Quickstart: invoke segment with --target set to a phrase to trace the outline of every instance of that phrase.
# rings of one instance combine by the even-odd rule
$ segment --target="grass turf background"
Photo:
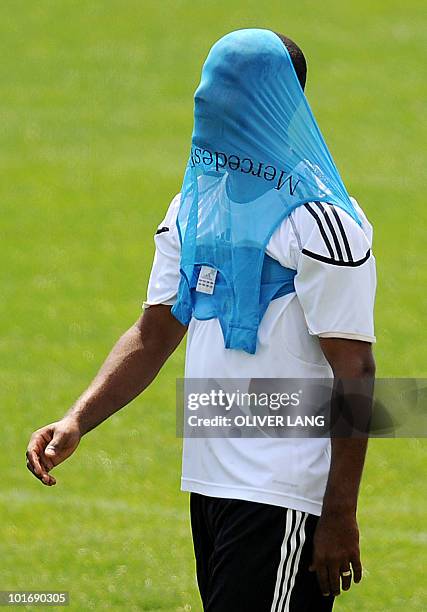
[[[87,437],[72,460],[57,469],[58,487],[45,489],[25,470],[24,453],[31,430],[60,417],[88,382],[118,335],[138,317],[154,253],[152,236],[180,182],[187,155],[192,122],[192,97],[202,62],[212,42],[231,29],[257,26],[279,30],[298,40],[310,62],[307,95],[351,193],[357,197],[375,226],[375,247],[379,277],[376,356],[379,376],[427,376],[425,330],[427,259],[425,244],[426,214],[423,185],[426,124],[421,122],[426,90],[422,59],[427,25],[423,0],[343,0],[269,2],[224,0],[208,2],[133,0],[39,0],[3,0],[0,24],[0,205],[1,209],[0,398],[2,418],[0,510],[0,589],[70,590],[71,610],[201,610],[194,577],[186,495],[179,493],[180,441],[175,438],[174,380],[183,370],[183,350],[177,352],[145,395]],[[337,611],[427,610],[423,556],[427,539],[425,470],[427,447],[421,440],[372,441],[361,495],[360,518],[366,576],[363,583],[338,599]]]

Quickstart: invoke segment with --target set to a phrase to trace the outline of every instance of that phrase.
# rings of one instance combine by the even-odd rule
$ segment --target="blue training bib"
[[[230,33],[219,40],[212,48],[203,67],[201,81],[194,95],[194,125],[191,151],[184,177],[177,223],[181,242],[181,277],[177,300],[171,312],[181,323],[187,325],[193,317],[201,320],[215,318],[220,322],[226,348],[242,350],[252,354],[256,352],[258,326],[271,300],[294,290],[293,281],[295,271],[287,269],[265,255],[265,249],[274,231],[295,208],[307,202],[323,201],[339,206],[360,223],[359,219],[312,113],[297,76],[288,51],[279,37],[271,31],[259,29],[247,29]]]

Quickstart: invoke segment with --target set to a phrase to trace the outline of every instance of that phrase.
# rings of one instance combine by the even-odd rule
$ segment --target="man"
[[[371,227],[357,203],[349,199],[302,92],[307,72],[303,53],[289,38],[261,30],[243,30],[226,36],[214,46],[203,69],[201,83],[195,95],[195,124],[192,150],[182,192],[175,197],[155,236],[156,252],[143,315],[118,341],[93,382],[62,419],[34,432],[27,450],[28,467],[47,487],[56,484],[50,471],[74,452],[82,436],[132,400],[149,385],[188,331],[186,377],[201,379],[310,378],[373,379],[375,368],[372,354],[375,277]],[[204,609],[213,612],[264,612],[332,610],[334,597],[362,577],[355,506],[366,452],[365,438],[267,438],[188,438],[184,440],[182,489],[191,493],[191,518],[199,587]]]

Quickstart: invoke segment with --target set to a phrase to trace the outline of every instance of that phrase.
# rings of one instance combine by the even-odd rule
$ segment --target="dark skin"
[[[311,569],[316,572],[323,595],[332,594],[336,596],[340,594],[340,587],[344,590],[350,589],[352,578],[356,584],[362,579],[362,572],[359,545],[359,533],[356,515],[358,494],[367,448],[367,436],[362,436],[355,438],[347,438],[331,437],[331,465],[323,505],[322,513],[317,526],[314,539],[314,551]],[[375,375],[375,364],[370,343],[336,338],[319,338],[322,350],[334,373],[335,381],[350,380],[360,381],[360,388],[363,384],[363,380],[372,381]],[[342,573],[352,570],[352,574],[342,577]]]
[[[181,342],[187,330],[173,317],[169,305],[150,306],[133,326],[118,340],[95,378],[84,393],[61,419],[34,432],[27,448],[27,467],[45,486],[54,486],[57,480],[49,473],[75,451],[82,437],[142,393],[154,379],[168,358]],[[338,595],[341,588],[348,591],[352,580],[359,582],[362,576],[359,547],[359,534],[356,515],[358,493],[368,441],[363,438],[332,438],[331,465],[322,512],[315,534],[312,571],[316,571],[322,593]],[[335,338],[319,339],[324,354],[332,368],[336,379],[348,379],[373,378],[376,369],[370,343]],[[342,572],[352,569],[350,577],[341,577]]]

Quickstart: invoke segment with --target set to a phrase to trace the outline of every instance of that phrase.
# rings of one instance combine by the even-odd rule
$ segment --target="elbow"
[[[359,371],[359,377],[374,378],[376,373],[376,365],[373,353],[372,352],[371,346],[369,346],[369,350],[365,351],[359,355],[358,365]]]
[[[376,372],[376,366],[374,358],[372,354],[365,355],[356,357],[351,360],[344,369],[340,367],[339,372],[334,372],[334,374],[344,378],[363,378],[374,379]]]
[[[374,356],[370,350],[357,353],[349,354],[344,357],[331,364],[334,375],[335,378],[348,379],[364,378],[369,379],[375,379],[376,367]]]
[[[336,378],[374,378],[376,370],[375,362],[372,350],[372,345],[367,342],[346,339],[330,338],[321,338],[320,343],[324,354],[331,367]]]
[[[360,364],[359,371],[359,377],[364,378],[375,378],[376,372],[376,365],[374,360],[373,358],[369,360],[365,360]]]

